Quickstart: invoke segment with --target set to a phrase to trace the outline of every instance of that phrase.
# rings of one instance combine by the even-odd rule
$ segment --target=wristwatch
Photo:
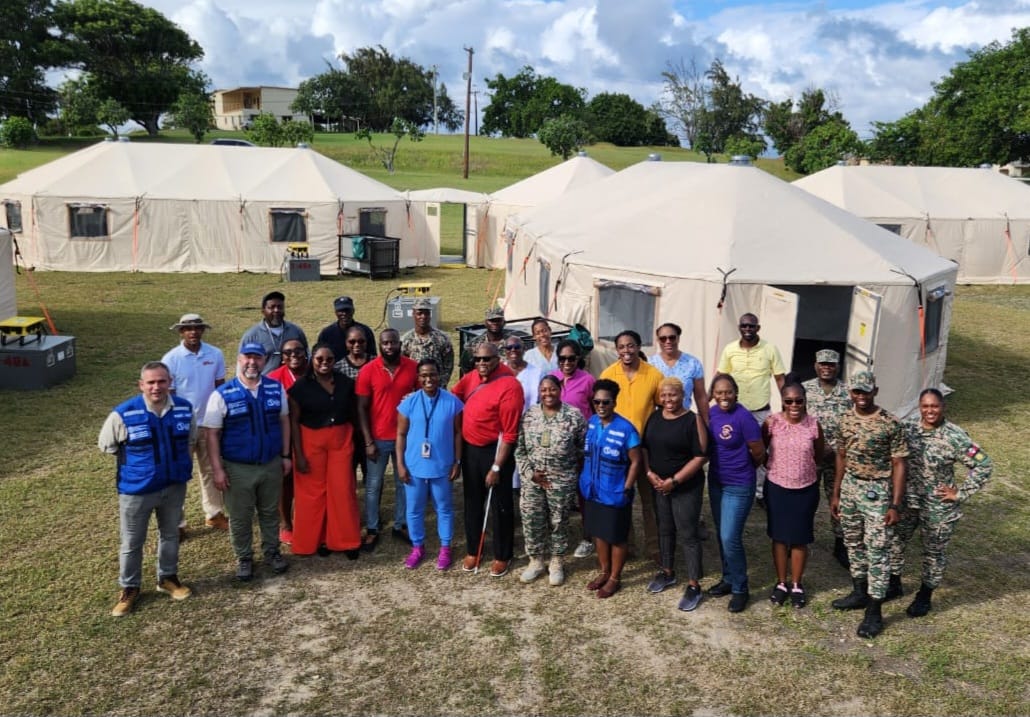
[[[888,510],[891,510],[900,511],[901,506],[898,504],[893,503],[888,506]]]
[[[291,455],[287,454],[282,454],[281,457],[283,459],[291,459]]]
[[[495,473],[499,473],[501,469],[502,468],[496,463],[491,466],[490,471]]]

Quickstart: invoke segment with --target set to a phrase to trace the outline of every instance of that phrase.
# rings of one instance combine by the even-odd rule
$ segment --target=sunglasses
[[[604,406],[613,404],[615,402],[611,399],[593,399],[591,403],[595,406]]]
[[[355,339],[347,340],[346,343],[349,344],[365,344],[366,340],[362,338],[363,339]]]
[[[575,355],[558,355],[558,362],[574,362],[578,360],[578,357]]]
[[[523,350],[524,346],[521,343],[517,344],[504,345],[504,351],[512,351]]]
[[[673,335],[667,335],[663,336],[657,336],[659,342],[673,342],[677,340],[679,336]]]
[[[782,399],[782,405],[804,405],[806,402],[806,400],[802,398],[803,399]]]
[[[477,356],[473,358],[473,363],[487,363],[498,357],[494,356]]]
[[[311,360],[315,363],[335,363],[335,357],[316,356]]]
[[[284,356],[306,356],[306,351],[302,349],[287,349],[280,352]]]
[[[739,329],[754,329],[758,328],[758,324],[752,323],[743,323],[739,324]]]

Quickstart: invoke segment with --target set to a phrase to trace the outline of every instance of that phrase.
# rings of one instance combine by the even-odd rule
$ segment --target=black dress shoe
[[[361,550],[368,552],[373,552],[377,545],[379,538],[378,533],[374,532],[368,533],[361,546]]]
[[[331,553],[331,551],[326,545],[322,544],[317,549],[317,554],[321,557],[328,557]]]
[[[736,593],[732,594],[728,607],[729,612],[734,613],[742,612],[746,607],[749,601],[749,595],[748,591],[743,593]]]
[[[403,541],[409,545],[411,545],[411,541],[410,536],[406,527],[399,528],[395,527],[392,530],[392,536],[395,538]]]
[[[732,591],[732,586],[728,582],[721,580],[720,582],[708,589],[707,594],[711,597],[721,597],[730,594]]]
[[[343,551],[345,555],[349,560],[357,560],[360,554],[360,549],[350,549]]]

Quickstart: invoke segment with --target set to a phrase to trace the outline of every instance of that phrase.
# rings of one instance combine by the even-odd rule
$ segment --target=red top
[[[283,365],[267,374],[267,377],[280,382],[286,390],[290,389],[296,381],[296,378],[290,368],[285,365]]]
[[[476,370],[464,375],[450,391],[465,403],[462,422],[463,438],[472,445],[485,446],[495,443],[499,435],[504,443],[516,443],[525,398],[522,387],[512,371],[501,363],[484,382]]]
[[[356,382],[356,394],[360,397],[370,397],[370,426],[374,440],[395,440],[397,432],[397,408],[403,398],[417,388],[417,365],[415,361],[402,355],[399,364],[392,374],[387,370],[380,355],[360,368]]]

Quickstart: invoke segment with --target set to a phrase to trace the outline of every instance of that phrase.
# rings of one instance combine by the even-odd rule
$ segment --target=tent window
[[[363,235],[383,237],[387,236],[386,231],[386,210],[382,208],[368,208],[359,210],[359,233]]]
[[[944,299],[948,292],[942,285],[928,292],[924,315],[925,349],[926,354],[936,351],[940,344],[943,317]]]
[[[649,338],[653,336],[657,297],[660,293],[660,288],[653,286],[601,280],[594,283],[598,294],[598,339],[612,341],[621,331],[631,329],[640,334],[647,346]]]
[[[110,239],[108,224],[108,209],[105,205],[93,204],[74,204],[68,205],[69,215],[69,231],[71,239]]]
[[[13,232],[22,232],[22,224],[21,201],[4,201],[6,220],[6,225],[9,230]]]
[[[547,316],[549,312],[550,298],[550,277],[551,267],[550,262],[542,259],[538,259],[539,269],[539,314],[542,316]]]
[[[270,209],[271,241],[275,243],[306,243],[307,239],[306,228],[306,215],[303,209],[286,208]]]
[[[877,225],[878,226],[897,235],[901,236],[901,232],[902,224],[886,224],[882,223]]]

